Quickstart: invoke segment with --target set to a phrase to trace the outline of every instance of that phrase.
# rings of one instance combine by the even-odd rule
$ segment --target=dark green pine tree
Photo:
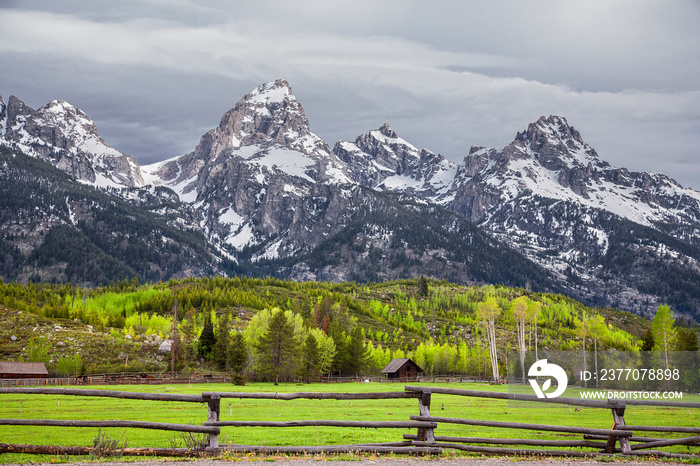
[[[333,339],[337,352],[333,364],[333,372],[343,375],[353,373],[351,357],[349,352],[350,330],[353,323],[345,306],[341,304],[332,305],[330,312],[332,317],[328,326],[327,334]]]
[[[204,325],[199,338],[199,352],[200,356],[206,359],[210,359],[216,342],[216,337],[211,319],[211,316],[209,312],[205,312],[205,316]]]
[[[359,326],[355,326],[351,332],[348,345],[349,367],[348,366],[349,372],[356,376],[360,374],[367,366],[369,362],[369,352],[366,346],[365,346],[361,328]]]
[[[427,296],[429,291],[427,279],[422,275],[421,276],[418,283],[418,288],[417,292],[419,296]]]
[[[675,350],[679,352],[674,355],[674,366],[680,368],[680,377],[677,383],[677,387],[684,391],[697,393],[700,389],[700,373],[697,355],[698,347],[698,337],[695,331],[691,328],[678,327],[676,335]]]
[[[232,338],[228,348],[227,361],[227,366],[233,382],[237,385],[244,385],[245,381],[243,375],[244,370],[248,360],[248,352],[244,336],[241,332],[236,332]]]
[[[304,345],[303,363],[301,374],[307,384],[312,380],[315,380],[319,374],[319,352],[317,340],[312,334],[309,334]]]
[[[223,313],[220,318],[216,334],[216,341],[213,350],[213,359],[219,369],[222,370],[226,369],[228,346],[229,346],[229,317],[228,313]]]
[[[652,351],[653,348],[655,343],[654,338],[653,332],[651,327],[649,327],[645,332],[643,336],[641,348],[641,351]]]
[[[266,332],[260,336],[256,344],[256,348],[260,357],[262,369],[265,376],[269,379],[274,380],[275,385],[278,385],[281,376],[292,376],[294,369],[294,361],[297,350],[293,334],[293,328],[282,311],[278,311],[271,318]]]
[[[698,338],[696,333],[693,329],[687,328],[679,327],[677,331],[676,338],[676,351],[685,351],[694,352],[698,351]]]

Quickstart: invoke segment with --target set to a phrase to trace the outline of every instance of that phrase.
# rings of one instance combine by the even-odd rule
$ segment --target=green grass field
[[[192,424],[201,424],[207,420],[207,406],[203,403],[165,402],[91,397],[15,394],[0,394],[0,418],[13,419],[131,420]],[[284,421],[308,419],[404,421],[419,413],[417,399],[375,400],[295,400],[289,401],[236,399],[224,398],[221,402],[221,420],[253,420]],[[608,430],[612,424],[612,415],[608,409],[583,408],[579,411],[566,405],[546,405],[541,407],[510,401],[433,394],[431,412],[433,416],[590,427]],[[401,441],[403,433],[415,433],[415,429],[375,429],[320,427],[267,428],[247,427],[223,427],[219,443],[230,443],[273,446],[296,445],[328,445]],[[208,392],[372,392],[403,391],[404,384],[378,383],[346,383],[342,384],[254,384],[238,387],[228,384],[166,385],[132,385],[102,387],[109,390],[193,394]],[[37,427],[31,426],[0,426],[0,443],[36,444],[70,446],[91,446],[98,428]],[[700,423],[700,409],[629,406],[624,419],[630,425],[671,425],[695,427]],[[458,436],[502,438],[534,438],[568,440],[582,439],[582,434],[574,434],[440,424],[434,433],[439,436]],[[133,447],[161,447],[182,446],[182,434],[155,430],[110,428],[101,430],[108,436]],[[489,391],[508,391],[507,386],[460,383],[422,385]],[[57,458],[5,454],[0,456],[0,463],[49,461]],[[578,397],[578,390],[570,389],[563,396]],[[682,401],[700,401],[700,396],[688,396]],[[668,451],[688,452],[687,447],[676,447]],[[690,450],[697,453],[699,448],[695,447]]]

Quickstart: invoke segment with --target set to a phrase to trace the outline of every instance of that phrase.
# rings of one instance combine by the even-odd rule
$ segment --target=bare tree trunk
[[[525,319],[520,316],[516,322],[516,327],[519,351],[519,355],[521,370],[521,383],[524,384],[526,383],[525,369],[525,355],[526,351],[525,340]]]
[[[597,377],[598,371],[597,348],[597,334],[598,333],[594,334],[594,362],[595,372],[596,376],[595,379],[596,388],[599,388],[598,381],[598,375]]]
[[[537,316],[535,315],[534,321],[535,341],[535,360],[539,360],[538,354],[538,350],[537,325]]]

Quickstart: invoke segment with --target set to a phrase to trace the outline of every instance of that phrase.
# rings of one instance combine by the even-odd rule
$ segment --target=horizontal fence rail
[[[497,447],[487,447],[471,445],[466,445],[454,443],[441,443],[433,444],[443,448],[472,452],[502,455],[514,455],[532,457],[532,456],[557,457],[594,457],[601,456],[600,453],[569,450],[546,450],[524,449],[516,449]],[[428,442],[414,441],[412,445],[419,446],[431,445]]]
[[[437,455],[441,453],[442,449],[433,445],[428,445],[424,447],[415,446],[412,442],[388,442],[390,443],[370,444],[334,445],[324,446],[265,446],[243,445],[231,445],[227,446],[227,451],[242,453],[251,453],[276,454],[280,453],[299,454],[323,454],[336,453],[359,452],[390,454],[407,454],[411,455],[420,454],[424,454]]]
[[[496,399],[519,401],[525,401],[541,403],[563,404],[575,406],[610,409],[611,408],[625,406],[625,401],[619,400],[592,400],[566,397],[548,398],[541,399],[535,395],[480,391],[434,387],[406,386],[405,390],[418,391],[428,390],[434,394],[444,394],[469,397]]]
[[[144,421],[118,420],[107,420],[103,421],[89,420],[50,420],[46,419],[34,420],[0,419],[0,425],[50,426],[67,427],[111,427],[134,428],[164,430],[185,432],[217,434],[221,431],[218,427],[205,425],[174,424]]]
[[[85,389],[42,388],[0,388],[0,394],[12,393],[29,394],[62,395],[93,397],[102,397],[139,400],[162,401],[196,402],[201,403],[208,401],[204,396],[196,395],[149,393],[144,393],[123,391]]]
[[[464,419],[449,418],[443,417],[415,416],[411,415],[410,419],[419,421],[443,423],[448,423],[492,427],[519,429],[558,432],[604,435],[622,437],[631,437],[633,432],[625,430],[612,430],[589,428],[570,426],[563,426],[507,422]]]
[[[676,439],[664,440],[660,440],[649,442],[633,445],[631,445],[631,450],[646,449],[666,446],[679,445],[694,445],[700,443],[700,437],[692,437],[688,438]]]
[[[428,421],[424,422],[416,421],[350,421],[328,420],[297,420],[293,421],[283,421],[279,422],[267,421],[229,421],[205,422],[204,426],[211,426],[252,427],[318,427],[322,426],[333,427],[376,428],[428,428],[433,429],[437,428],[437,423]]]
[[[582,447],[605,448],[607,443],[603,442],[571,440],[555,440],[533,439],[520,439],[498,438],[476,437],[463,437],[435,436],[436,442],[467,443],[490,444],[517,445],[553,446],[560,447]],[[404,434],[403,438],[409,440],[417,440],[417,435],[411,434]],[[607,435],[603,438],[607,439]]]
[[[285,401],[300,399],[311,399],[322,400],[326,399],[341,400],[363,400],[386,399],[397,399],[418,398],[422,394],[419,392],[403,391],[405,392],[378,392],[356,393],[307,392],[287,393],[264,393],[242,392],[218,392],[217,394],[222,398],[255,399],[286,400]],[[203,392],[202,397],[210,397],[213,393]]]
[[[623,427],[625,429],[641,431],[664,432],[691,433],[700,433],[700,427],[684,427],[662,426],[635,426],[627,425]]]
[[[656,401],[648,400],[621,400],[617,399],[599,400],[567,397],[547,398],[542,399],[534,395],[500,392],[494,392],[444,388],[442,387],[427,387],[406,385],[405,390],[422,391],[428,389],[434,394],[447,394],[460,396],[484,398],[543,403],[564,404],[574,406],[598,408],[607,408],[622,407],[632,405],[646,406],[669,407],[700,408],[700,402],[667,401],[661,400]]]
[[[309,453],[366,452],[431,455],[438,454],[447,449],[495,454],[592,457],[600,455],[661,456],[676,458],[699,458],[698,454],[684,454],[665,452],[657,448],[682,445],[688,448],[700,446],[700,427],[626,425],[624,419],[625,410],[631,405],[672,406],[686,408],[700,408],[700,403],[680,402],[657,402],[630,400],[596,400],[560,397],[551,399],[540,399],[533,395],[406,385],[403,391],[355,393],[315,392],[280,393],[226,392],[204,392],[199,395],[191,395],[63,388],[0,388],[0,394],[56,395],[86,397],[104,397],[131,400],[200,403],[206,404],[208,412],[206,421],[199,425],[123,420],[0,419],[0,425],[15,426],[78,427],[154,429],[208,435],[208,440],[202,449],[164,448],[122,448],[121,453],[128,455],[195,456],[203,454],[216,454],[225,451],[271,453]],[[220,413],[221,399],[294,401],[292,400],[365,400],[418,399],[418,415],[409,415],[408,420],[386,421],[376,420],[370,421],[307,419],[287,421],[239,420],[221,420]],[[431,398],[434,394],[462,397],[558,404],[610,410],[613,418],[613,428],[599,428],[482,420],[430,415]],[[248,445],[236,444],[218,445],[222,428],[234,427],[288,428],[293,427],[324,427],[378,429],[416,429],[416,433],[403,433],[401,441],[342,445],[290,446]],[[581,434],[584,438],[568,440],[502,438],[447,435],[435,435],[435,431],[445,424]],[[67,447],[0,443],[0,453],[19,452],[54,454],[90,454],[94,447]],[[634,432],[648,432],[695,435],[682,438],[638,437]],[[570,450],[565,448],[587,448],[593,451]],[[530,447],[550,447],[558,449],[539,449]],[[528,448],[512,448],[521,445]]]

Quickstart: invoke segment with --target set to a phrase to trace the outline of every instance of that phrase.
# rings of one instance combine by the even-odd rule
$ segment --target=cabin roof
[[[44,375],[48,375],[48,372],[44,363],[38,362],[0,362],[0,373],[11,374],[29,374],[34,375],[39,374]]]
[[[423,369],[418,366],[415,362],[408,358],[396,358],[389,362],[386,367],[382,369],[381,373],[394,373],[399,371],[399,369],[409,362],[416,366],[418,372],[423,372]]]

